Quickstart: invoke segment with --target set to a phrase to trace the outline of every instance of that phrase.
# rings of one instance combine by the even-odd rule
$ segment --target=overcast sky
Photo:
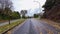
[[[42,7],[42,4],[43,6],[46,0],[12,0],[13,2],[14,9],[15,11],[28,10],[28,15],[32,15],[37,12],[37,13],[40,12],[39,10],[39,3],[33,1],[37,1],[40,2],[40,7]],[[41,11],[43,9],[41,8],[40,8]]]

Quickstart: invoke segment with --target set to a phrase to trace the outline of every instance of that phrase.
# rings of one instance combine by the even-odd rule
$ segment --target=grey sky
[[[14,8],[15,11],[28,10],[29,12],[28,12],[28,15],[32,15],[37,12],[35,11],[36,9],[39,10],[39,3],[33,1],[37,1],[40,2],[40,5],[41,5],[40,7],[45,3],[46,0],[12,0]],[[42,8],[40,8],[40,10],[42,10]],[[37,13],[38,13],[38,12]]]

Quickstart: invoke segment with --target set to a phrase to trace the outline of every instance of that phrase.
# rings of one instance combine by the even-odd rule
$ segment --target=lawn
[[[21,19],[17,21],[13,23],[12,22],[9,26],[9,24],[2,26],[0,26],[0,34],[3,32],[4,32],[9,29],[10,29],[15,26],[20,24],[26,19]]]

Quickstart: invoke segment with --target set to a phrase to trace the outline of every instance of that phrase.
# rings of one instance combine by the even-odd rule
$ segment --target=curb
[[[22,23],[20,23],[16,25],[9,29],[8,29],[1,33],[2,34],[4,34],[11,30],[20,24]]]

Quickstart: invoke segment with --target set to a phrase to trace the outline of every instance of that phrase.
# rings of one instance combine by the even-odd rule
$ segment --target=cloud
[[[28,12],[29,14],[27,15],[32,15],[37,12],[36,11],[40,12],[38,11],[41,10],[37,8],[39,8],[39,4],[35,2],[32,2],[35,0],[12,0],[14,8],[15,11],[19,11],[20,12],[22,10],[30,10]],[[36,0],[34,1],[39,1],[41,6],[40,7],[44,4],[46,0]]]

